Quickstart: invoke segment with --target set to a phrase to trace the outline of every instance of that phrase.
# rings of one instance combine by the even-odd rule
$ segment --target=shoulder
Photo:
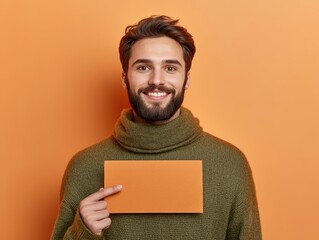
[[[204,133],[201,141],[203,146],[206,146],[206,160],[207,158],[206,166],[208,166],[212,178],[219,176],[226,188],[230,192],[234,192],[236,195],[241,194],[245,194],[249,191],[253,191],[254,187],[252,172],[248,161],[245,155],[239,148],[232,144],[226,141],[212,135],[208,133]]]
[[[75,167],[84,165],[88,164],[91,166],[96,161],[100,159],[104,159],[109,153],[113,151],[113,149],[117,147],[117,143],[114,141],[113,137],[109,137],[105,139],[80,151],[75,154],[71,159],[69,163],[69,166],[71,166]]]
[[[237,147],[231,143],[227,141],[210,134],[211,133],[203,132],[200,144],[204,147],[208,149],[210,149],[210,151],[208,151],[208,154],[212,154],[216,156],[216,155],[227,159],[246,159],[246,158],[243,152]]]
[[[246,175],[250,175],[251,170],[247,159],[244,153],[237,147],[231,143],[222,139],[212,135],[204,131],[200,142],[201,147],[206,150],[202,152],[206,155],[206,158],[212,160],[215,166],[218,166],[218,169],[222,171],[227,172],[227,175],[232,176],[242,177]]]
[[[110,152],[114,151],[113,149],[117,147],[115,142],[111,136],[99,142],[80,151],[73,156],[69,162],[66,168],[64,178],[72,177],[74,180],[77,176],[81,177],[86,176],[90,176],[97,172],[100,172],[103,167],[104,160],[108,158]]]
[[[108,152],[112,151],[112,148],[114,148],[114,140],[110,137],[80,151],[73,156],[66,167],[62,181],[61,193],[61,197],[69,199],[81,199],[86,196],[92,192],[97,189],[91,189],[94,187],[98,189],[99,186],[103,180],[103,172],[104,160],[107,159]],[[81,185],[81,188],[77,187]]]

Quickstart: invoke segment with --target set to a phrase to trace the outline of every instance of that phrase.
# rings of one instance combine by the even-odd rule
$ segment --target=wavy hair
[[[185,67],[186,73],[190,70],[193,58],[196,51],[194,41],[192,36],[184,27],[177,25],[179,20],[175,20],[167,16],[162,15],[160,16],[154,15],[150,17],[140,20],[137,24],[133,25],[127,26],[125,30],[125,34],[120,41],[119,50],[120,59],[124,73],[127,73],[128,69],[128,65],[129,59],[131,55],[131,49],[134,44],[139,40],[146,38],[150,38],[166,36],[173,39],[178,42],[181,46],[183,51],[183,56],[185,63]]]

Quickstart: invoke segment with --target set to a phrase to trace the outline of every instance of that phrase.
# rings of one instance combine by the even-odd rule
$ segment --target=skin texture
[[[103,230],[108,228],[111,224],[111,220],[109,217],[109,213],[107,209],[107,203],[103,199],[108,196],[116,193],[122,190],[122,185],[117,185],[110,188],[103,189],[103,188],[87,197],[80,202],[80,214],[82,219],[84,223],[89,229],[93,233],[97,235],[101,235]]]
[[[155,108],[160,109],[167,107],[172,98],[184,92],[189,86],[189,73],[185,74],[185,62],[183,58],[183,51],[178,42],[168,37],[158,37],[156,38],[147,38],[140,40],[134,44],[131,50],[131,56],[129,60],[129,67],[127,73],[128,74],[122,73],[122,81],[123,87],[127,88],[139,97],[147,109],[151,110]],[[176,112],[168,119],[163,121],[153,121],[152,124],[161,124],[170,121],[179,116],[179,107]],[[139,93],[139,90],[146,89],[152,85],[173,91],[164,91],[156,88],[146,93],[144,92]],[[134,111],[134,120],[137,122],[145,122],[145,120]],[[159,96],[149,96],[149,92],[153,93],[164,94]]]

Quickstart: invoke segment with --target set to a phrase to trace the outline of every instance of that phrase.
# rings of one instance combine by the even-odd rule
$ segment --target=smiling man
[[[61,190],[61,201],[59,213],[51,239],[182,239],[212,239],[216,240],[227,239],[261,239],[261,229],[253,179],[249,165],[243,153],[232,145],[203,131],[197,120],[188,109],[182,107],[185,89],[189,88],[191,63],[195,52],[195,47],[193,39],[186,29],[178,25],[178,21],[165,16],[154,16],[141,20],[138,24],[127,27],[125,34],[121,40],[119,49],[122,66],[122,86],[126,88],[132,109],[124,110],[116,124],[112,136],[76,154],[70,162],[64,174]],[[104,176],[103,167],[104,160],[114,160],[121,159],[134,160],[201,159],[203,164],[204,213],[200,214],[115,214],[110,217],[104,197],[121,192],[121,185],[103,189]]]

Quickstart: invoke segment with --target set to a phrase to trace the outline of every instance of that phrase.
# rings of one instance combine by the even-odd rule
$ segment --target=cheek
[[[183,89],[185,81],[185,77],[181,75],[177,76],[168,76],[166,79],[166,85],[170,86],[179,91],[182,89]]]
[[[131,83],[138,86],[141,85],[147,84],[149,80],[149,74],[141,74],[135,73],[137,74],[130,74],[128,77],[128,78],[130,82]]]

